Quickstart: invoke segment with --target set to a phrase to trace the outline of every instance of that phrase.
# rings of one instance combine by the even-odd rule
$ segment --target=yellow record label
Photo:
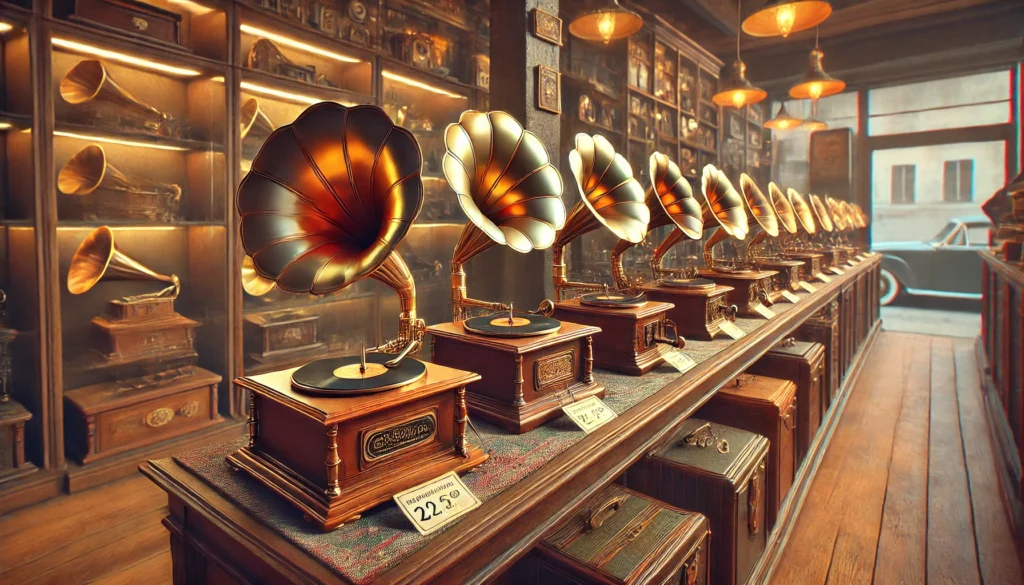
[[[530,324],[530,319],[519,317],[515,317],[510,320],[507,316],[503,316],[494,319],[490,321],[490,325],[498,327],[518,327],[525,326]]]
[[[341,379],[365,379],[379,376],[387,372],[387,368],[383,364],[373,363],[367,363],[364,371],[360,372],[360,363],[354,363],[337,368],[333,372],[334,376]]]

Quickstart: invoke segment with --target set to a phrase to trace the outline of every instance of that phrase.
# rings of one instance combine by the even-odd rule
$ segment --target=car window
[[[947,245],[954,246],[963,246],[967,245],[966,230],[962,228],[956,231],[948,241]]]
[[[955,222],[950,222],[944,226],[940,232],[932,239],[931,243],[941,245],[946,243],[953,230],[957,228],[959,224]]]
[[[968,226],[968,243],[970,246],[983,247],[987,247],[989,244],[989,240],[990,226]]]

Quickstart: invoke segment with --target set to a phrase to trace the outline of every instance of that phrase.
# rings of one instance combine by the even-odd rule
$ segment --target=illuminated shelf
[[[222,143],[159,136],[136,132],[117,130],[110,130],[88,125],[57,121],[55,125],[54,137],[68,138],[101,143],[117,144],[174,151],[181,151],[224,152],[224,147]]]
[[[35,224],[34,220],[28,219],[0,219],[0,226],[4,227],[19,228],[34,228]]]
[[[329,308],[334,305],[375,299],[378,295],[371,290],[366,290],[343,295],[327,295],[318,297],[299,293],[282,293],[278,291],[273,291],[261,297],[253,297],[244,293],[243,314],[247,316],[251,315],[275,313],[285,310],[296,310],[306,308]],[[277,298],[269,298],[277,294]]]
[[[570,83],[593,91],[601,97],[611,101],[617,101],[621,99],[621,95],[616,93],[609,88],[597,83],[592,80],[567,73],[562,73],[562,79]]]
[[[112,52],[177,68],[199,70],[196,75],[180,74],[181,78],[196,77],[212,73],[223,74],[229,65],[226,61],[217,60],[198,55],[185,48],[177,50],[162,43],[155,43],[94,28],[90,25],[80,24],[65,20],[48,21],[54,41],[54,50],[83,55],[87,57],[112,58],[92,53],[88,49],[70,48],[61,45],[61,41],[82,44],[103,51]],[[111,58],[127,66],[152,70],[154,69]]]
[[[352,53],[363,61],[372,63],[374,56],[371,47],[356,44],[346,39],[329,35],[317,29],[295,20],[250,4],[235,4],[239,8],[240,22],[251,20],[266,23],[262,28],[273,28],[273,32],[281,33],[286,35],[291,33],[307,39],[312,39],[325,48],[337,47],[342,51]]]
[[[11,131],[18,131],[32,128],[32,120],[30,116],[24,116],[7,112],[0,111],[0,132]]]
[[[255,95],[288,102],[309,105],[323,101],[333,101],[345,105],[372,104],[376,102],[375,97],[343,89],[305,83],[286,77],[255,69],[243,68],[241,72],[241,91]]]
[[[57,225],[58,230],[94,229],[101,226],[107,226],[114,229],[167,231],[197,227],[225,228],[224,223],[215,221],[199,221],[183,220],[166,223],[151,222],[147,223],[137,220],[108,219],[110,220],[58,220]]]
[[[465,92],[464,98],[469,98],[469,92],[477,91],[487,93],[486,89],[470,84],[465,83],[454,78],[446,77],[441,76],[428,70],[416,68],[410,64],[385,54],[381,54],[379,57],[382,69],[389,69],[406,77],[415,78],[421,76],[431,78],[425,83],[434,84],[439,84],[448,86],[452,93],[459,91]],[[396,71],[396,69],[401,69],[405,71]]]
[[[592,127],[598,130],[618,135],[622,135],[622,131],[600,124],[596,122],[591,122],[577,118],[575,121],[583,125]]]

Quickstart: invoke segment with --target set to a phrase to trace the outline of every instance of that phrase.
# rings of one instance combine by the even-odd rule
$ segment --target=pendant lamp
[[[781,105],[779,110],[774,117],[763,124],[764,127],[775,130],[785,130],[794,128],[801,125],[802,120],[792,116],[787,112],[784,101]]]
[[[761,9],[749,16],[742,24],[742,31],[752,36],[763,37],[779,36],[786,37],[791,33],[805,30],[818,25],[829,17],[832,11],[830,3],[824,0],[768,0]]]
[[[800,124],[800,128],[810,131],[822,130],[828,128],[828,124],[821,120],[811,117],[809,117]]]
[[[809,57],[809,68],[802,81],[788,90],[790,97],[794,99],[810,99],[815,100],[840,93],[846,88],[846,83],[831,76],[824,70],[822,62],[824,55],[818,45],[818,40],[816,31],[816,44]]]
[[[579,15],[570,22],[569,27],[570,34],[582,39],[590,41],[599,41],[606,44],[611,41],[628,37],[640,31],[643,25],[643,19],[639,14],[621,6],[617,0],[606,0],[601,7]]]
[[[751,84],[745,75],[746,67],[740,56],[740,37],[739,22],[741,10],[740,2],[738,2],[737,13],[737,59],[733,65],[731,76],[722,89],[712,97],[712,101],[719,106],[732,106],[738,109],[748,105],[752,105],[760,102],[767,98],[767,92]]]

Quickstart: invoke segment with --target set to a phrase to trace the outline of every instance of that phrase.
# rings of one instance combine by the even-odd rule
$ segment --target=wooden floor
[[[771,583],[775,585],[867,584],[1021,584],[1021,570],[1000,496],[992,448],[982,402],[973,340],[882,332],[852,393],[812,484]]]
[[[869,584],[1021,584],[1021,573],[1000,499],[971,340],[882,332],[845,409],[772,580],[772,585]],[[83,583],[160,585],[172,581],[168,533],[159,521],[167,514],[165,494],[141,476],[32,507],[0,518],[0,584]]]

